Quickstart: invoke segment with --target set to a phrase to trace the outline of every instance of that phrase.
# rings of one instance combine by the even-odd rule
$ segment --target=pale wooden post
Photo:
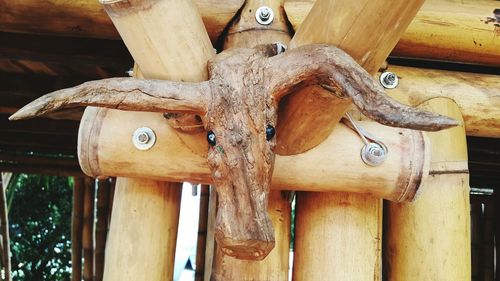
[[[225,255],[216,244],[214,253],[212,280],[284,280],[288,279],[289,257],[290,233],[290,217],[291,215],[290,204],[287,199],[283,196],[281,191],[276,190],[270,192],[268,199],[269,201],[268,210],[269,216],[273,225],[275,236],[275,244],[274,249],[270,252],[266,258],[261,261],[253,261],[241,260]],[[239,19],[234,25],[229,28],[224,47],[225,49],[234,48],[238,48],[253,47],[260,44],[266,44],[280,42],[287,45],[290,39],[284,15],[283,4],[283,0],[271,0],[261,1],[249,0],[244,5]],[[274,15],[274,19],[272,23],[268,25],[261,25],[256,21],[255,16],[257,9],[262,6],[266,6],[272,9]]]
[[[105,262],[104,280],[171,280],[173,275],[173,267],[181,191],[180,184],[156,182],[152,180],[119,178],[117,182]],[[201,81],[207,79],[207,60],[215,54],[197,10],[192,1],[161,0],[157,1],[102,1],[101,1],[145,78],[151,78],[188,81]],[[97,113],[87,110],[84,120],[96,116],[106,116],[105,110],[97,110]],[[118,112],[124,116],[134,116],[133,112]]]
[[[387,223],[384,231],[385,235],[384,262],[388,280],[451,280],[471,280],[470,206],[469,199],[469,177],[467,163],[467,147],[464,126],[437,132],[427,133],[432,145],[430,176],[423,184],[421,194],[414,203],[387,203]],[[423,103],[420,107],[463,121],[461,111],[454,102],[447,98],[436,98]]]
[[[382,201],[367,195],[358,195],[343,193],[298,193],[297,198],[294,265],[293,276],[294,280],[322,280],[326,275],[331,280],[381,280],[381,265],[380,257],[382,218]],[[291,43],[291,47],[312,43],[324,43],[336,45],[347,52],[370,73],[375,73],[383,62],[415,15],[422,4],[423,0],[396,3],[389,0],[326,1],[318,0],[298,30]],[[280,117],[288,121],[278,129],[294,133],[280,136],[284,144],[295,144],[289,152],[284,147],[282,153],[298,153],[308,149],[324,139],[349,106],[348,102],[338,100],[317,108],[318,100],[324,100],[323,89],[304,89],[295,102],[290,98]],[[301,133],[291,129],[299,124],[305,115],[319,121],[315,122],[317,129],[308,129]],[[311,91],[317,93],[315,97],[305,98]]]

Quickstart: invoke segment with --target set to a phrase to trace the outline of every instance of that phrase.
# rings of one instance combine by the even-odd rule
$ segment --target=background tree
[[[71,223],[72,189],[73,183],[71,178],[35,175],[20,174],[14,175],[8,187],[7,192],[10,226],[12,258],[12,273],[14,280],[69,280],[71,272],[71,243],[70,239]]]

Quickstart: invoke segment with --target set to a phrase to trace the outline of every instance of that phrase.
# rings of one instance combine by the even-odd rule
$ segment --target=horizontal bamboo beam
[[[64,166],[50,165],[22,165],[7,163],[0,162],[0,170],[3,171],[17,173],[42,174],[40,175],[66,176],[64,177],[71,176],[80,177],[85,176],[82,171],[78,168],[69,168]]]
[[[493,11],[499,7],[498,1],[472,0],[455,1],[451,0],[427,0],[422,7],[415,18],[401,38],[392,53],[393,56],[411,57],[427,59],[453,61],[500,66],[500,32],[499,21],[494,19]],[[288,18],[296,31],[312,7],[314,0],[287,0],[284,5]]]
[[[383,165],[376,167],[366,166],[359,157],[363,143],[357,134],[342,124],[320,145],[302,154],[277,157],[274,171],[273,184],[275,189],[284,189],[316,191],[344,191],[366,193],[396,201],[412,200],[420,183],[427,173],[426,166],[429,156],[427,152],[428,145],[420,132],[411,130],[387,127],[373,122],[362,122],[368,131],[375,133],[382,138],[389,150],[388,158]],[[93,108],[100,111],[96,114],[87,108],[84,118],[85,122],[81,124],[79,139],[79,160],[82,168],[88,175],[95,176],[146,177],[158,180],[212,183],[206,157],[208,146],[205,133],[189,135],[185,134],[179,139],[176,131],[169,126],[161,114],[141,112],[130,112]],[[147,151],[139,151],[133,146],[131,138],[136,128],[149,126],[156,134],[156,143],[153,148]]]
[[[395,89],[387,90],[388,94],[400,101],[413,106],[417,106],[426,101],[438,97],[446,97],[452,99],[459,107],[463,116],[467,135],[494,138],[500,138],[500,75],[477,74],[473,73],[447,71],[390,65],[387,70],[393,72],[399,77],[399,84]],[[500,48],[496,51],[500,54]]]
[[[50,1],[28,0],[20,1],[1,1],[0,4],[0,31],[43,34],[51,34],[61,36],[71,36],[112,39],[119,39],[120,37],[114,26],[98,1],[94,0],[80,0],[70,1],[58,0]],[[227,0],[223,1],[209,0],[197,0],[195,2],[203,19],[204,23],[212,41],[215,42],[226,26],[243,4],[244,0]]]

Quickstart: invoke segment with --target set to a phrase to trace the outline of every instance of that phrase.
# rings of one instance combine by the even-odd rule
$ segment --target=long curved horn
[[[173,82],[158,80],[146,80],[130,78],[113,78],[87,82],[75,87],[59,90],[43,96],[30,103],[8,118],[12,120],[26,119],[47,114],[62,109],[83,106],[95,106],[134,111],[169,112],[179,112],[199,114],[204,114],[207,110],[210,87],[208,81],[197,83],[189,83]]]
[[[386,95],[381,86],[374,82],[373,78],[351,57],[343,51],[335,47],[326,45],[308,45],[288,51],[283,54],[269,58],[268,70],[270,91],[273,99],[277,102],[284,96],[299,88],[311,85],[321,85],[332,93],[338,98],[350,98],[360,111],[370,118],[384,125],[428,131],[435,131],[459,125],[458,121],[448,117],[410,107],[399,103]]]

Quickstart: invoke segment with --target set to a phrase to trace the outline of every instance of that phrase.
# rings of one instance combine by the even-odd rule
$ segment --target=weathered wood
[[[85,185],[83,177],[73,177],[74,184],[73,187],[72,220],[71,221],[71,251],[72,273],[71,275],[72,281],[82,281],[82,252],[83,246],[82,242],[83,228],[83,217],[84,199],[84,195]]]
[[[130,79],[111,79],[89,82],[73,88],[58,91],[40,98],[25,107],[9,118],[13,120],[42,115],[61,108],[79,105],[92,105],[131,110],[174,111],[203,113],[204,127],[208,132],[210,147],[208,151],[208,161],[219,196],[217,236],[218,243],[226,254],[244,259],[263,259],[273,247],[274,241],[272,226],[266,214],[267,196],[274,163],[275,131],[278,101],[284,96],[296,89],[316,84],[328,89],[334,99],[352,100],[361,112],[382,124],[434,131],[457,125],[455,120],[400,105],[387,97],[381,87],[374,83],[370,75],[365,71],[349,56],[339,49],[323,45],[312,45],[300,47],[277,56],[277,44],[270,44],[251,49],[234,49],[217,56],[210,65],[210,81],[192,84]],[[208,101],[203,98],[208,91]]]
[[[110,182],[108,177],[104,179],[97,179],[97,202],[96,215],[97,219],[95,229],[95,240],[94,263],[94,281],[103,281],[104,266],[105,256],[106,236],[107,237],[109,221],[108,220],[109,212]]]
[[[280,191],[271,191],[267,203],[267,211],[274,230],[274,249],[261,261],[249,261],[239,260],[224,254],[219,245],[216,245],[212,275],[211,280],[287,280],[288,274],[290,235],[290,220],[291,215],[290,206],[288,199],[282,196]],[[282,6],[283,2],[279,0],[261,1],[254,1],[250,0],[245,3],[239,18],[234,21],[235,24],[229,28],[228,35],[225,39],[225,48],[252,47],[261,44],[267,44],[280,41],[282,43],[287,44],[290,38]],[[266,6],[273,10],[274,15],[274,19],[272,23],[268,25],[261,25],[256,21],[255,16],[257,9],[262,6]]]
[[[172,279],[177,229],[179,216],[181,191],[180,184],[156,182],[152,180],[119,178],[117,181],[113,204],[112,218],[107,243],[108,243],[105,264],[104,281],[148,280],[166,281]],[[152,2],[139,1],[135,2],[121,1],[105,2],[106,9],[113,9],[120,14],[109,13],[128,48],[145,77],[183,81],[202,81],[207,79],[207,61],[214,53],[207,34],[194,5],[191,1],[160,0]],[[89,117],[93,117],[112,112],[130,118],[135,118],[136,113],[113,110],[98,110],[88,107]],[[142,5],[153,4],[151,9],[138,9]],[[119,4],[124,4],[123,9],[119,11]],[[154,115],[158,117],[164,120],[160,113]],[[89,122],[84,117],[82,123]],[[148,175],[139,175],[140,178]]]
[[[13,32],[43,34],[51,34],[59,36],[74,36],[100,38],[116,39],[120,38],[115,28],[101,6],[98,2],[89,0],[65,1],[59,0],[47,2],[32,0],[24,0],[20,2],[0,1],[0,8],[3,12],[0,16],[0,30]],[[206,28],[214,44],[223,30],[243,4],[243,0],[227,0],[223,1],[209,0],[199,0],[195,2],[202,17]]]
[[[388,158],[383,165],[376,167],[368,167],[361,161],[359,154],[363,144],[358,135],[342,123],[321,145],[302,154],[290,156],[277,156],[273,176],[273,188],[315,191],[345,191],[361,193],[371,193],[375,196],[395,200],[410,200],[417,188],[420,174],[427,174],[420,166],[429,161],[425,149],[427,145],[420,132],[383,126],[373,122],[363,122],[359,124],[369,131],[381,136],[389,151]],[[142,113],[126,114],[120,111],[109,111],[96,117],[88,111],[81,126],[79,159],[82,169],[88,174],[95,177],[106,175],[132,177],[146,176],[158,180],[182,181],[208,183],[212,182],[206,158],[207,149],[205,133],[191,134],[183,139],[176,138],[176,131],[166,124],[162,116],[154,113]],[[145,124],[156,133],[157,144],[147,151],[138,151],[133,145],[130,137],[137,128]]]
[[[6,195],[6,190],[9,184],[12,177],[12,173],[0,172],[0,177],[1,183],[0,188],[2,188],[0,195],[0,217],[1,225],[2,259],[3,271],[5,275],[4,280],[8,281],[12,281],[11,263],[10,256],[10,242],[9,225],[7,204]]]
[[[500,46],[500,39],[498,35],[498,21],[495,22],[493,11],[499,7],[495,1],[466,0],[462,1],[446,0],[428,0],[424,4],[395,47],[392,54],[398,56],[452,61],[500,66],[500,54],[498,50]],[[296,31],[312,7],[314,0],[287,0],[284,5],[288,18]],[[379,26],[371,18],[364,27],[371,31]],[[385,11],[390,12],[391,7]]]
[[[83,269],[83,281],[92,281],[94,276],[94,230],[95,196],[95,180],[91,178],[86,177],[84,180],[84,184],[83,213],[83,233],[82,237],[83,255],[84,260]]]
[[[446,97],[452,99],[460,108],[465,124],[466,133],[471,136],[492,137],[500,137],[500,75],[477,74],[464,72],[456,72],[440,70],[425,69],[390,65],[387,71],[392,71],[400,78],[398,86],[394,89],[386,91],[387,93],[399,101],[409,105],[416,106],[427,100],[438,97]]]
[[[468,173],[467,166],[467,147],[464,128],[462,126],[436,133],[428,133],[432,146],[430,176],[423,184],[421,195],[415,202],[404,204],[389,203],[387,210],[387,223],[384,230],[385,236],[384,260],[388,280],[471,280],[470,217]],[[460,110],[454,102],[445,98],[436,98],[423,103],[422,107],[442,113],[460,120],[461,116]]]

